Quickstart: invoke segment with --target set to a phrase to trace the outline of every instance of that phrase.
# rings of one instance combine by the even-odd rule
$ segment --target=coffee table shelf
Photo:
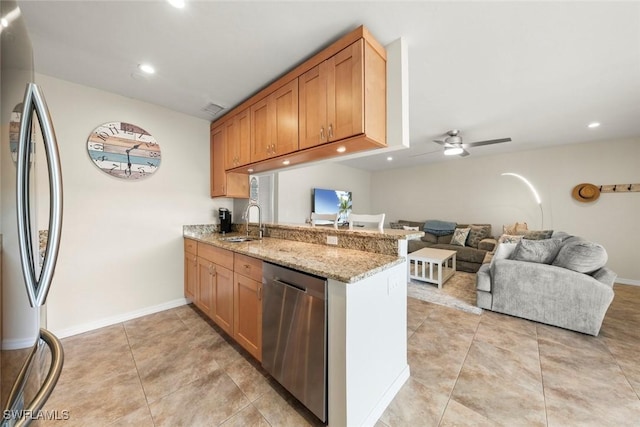
[[[443,283],[447,281],[456,271],[456,251],[452,251],[432,248],[424,248],[408,254],[408,277],[411,279],[437,284],[438,288],[442,288]]]

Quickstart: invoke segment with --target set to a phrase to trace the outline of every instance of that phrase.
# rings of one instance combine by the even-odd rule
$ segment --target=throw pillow
[[[542,240],[549,239],[551,238],[553,234],[553,230],[537,230],[533,231],[528,231],[524,233],[524,239],[533,240]]]
[[[470,229],[467,240],[466,245],[470,247],[477,248],[480,241],[490,236],[491,230],[491,225],[470,225]]]
[[[561,239],[528,240],[523,238],[516,245],[510,259],[522,261],[550,264],[556,257],[561,245]]]
[[[419,229],[419,227],[403,226],[402,228],[403,230],[412,231],[418,231]]]
[[[497,246],[497,248],[491,260],[491,266],[496,260],[503,259],[509,259],[513,253],[518,243],[502,243]]]
[[[606,263],[608,259],[607,252],[601,244],[584,241],[564,244],[560,249],[553,263],[554,266],[562,267],[571,270],[582,273],[591,273],[603,267]]]
[[[390,224],[390,228],[393,229],[403,229],[404,225],[401,223],[395,222],[391,222]]]
[[[509,225],[503,225],[503,234],[514,235],[523,234],[528,230],[528,226],[527,223],[520,223],[516,222],[516,223]]]
[[[464,246],[471,228],[456,228],[454,231],[450,244],[460,246]]]
[[[522,235],[512,235],[504,234],[500,236],[498,240],[498,244],[503,243],[516,243],[521,240],[524,236]]]

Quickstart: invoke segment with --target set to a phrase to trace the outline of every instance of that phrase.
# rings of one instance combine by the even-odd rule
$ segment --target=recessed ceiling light
[[[392,161],[393,159],[393,157],[389,156],[388,158],[387,156],[387,161]]]
[[[340,153],[344,153],[346,151],[346,147],[342,146],[339,147],[335,150]]]
[[[290,161],[288,160],[284,160],[282,163],[285,165],[289,165],[290,163]]]
[[[155,72],[155,71],[154,67],[149,64],[139,64],[138,67],[139,70],[147,74],[154,74]]]
[[[600,123],[598,122],[592,122],[588,124],[588,128],[596,128],[600,126]]]
[[[167,0],[167,2],[176,8],[181,9],[185,7],[185,0]]]

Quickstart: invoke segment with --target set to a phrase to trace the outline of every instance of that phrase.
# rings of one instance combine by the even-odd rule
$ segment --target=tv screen
[[[343,223],[347,222],[347,218],[352,209],[352,195],[350,191],[346,191],[316,188],[313,191],[313,212],[323,214],[328,214],[339,213],[338,222]]]

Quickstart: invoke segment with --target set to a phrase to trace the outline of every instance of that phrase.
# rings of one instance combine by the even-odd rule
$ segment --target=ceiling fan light
[[[458,155],[464,152],[463,148],[459,147],[446,147],[443,154],[447,156]]]

